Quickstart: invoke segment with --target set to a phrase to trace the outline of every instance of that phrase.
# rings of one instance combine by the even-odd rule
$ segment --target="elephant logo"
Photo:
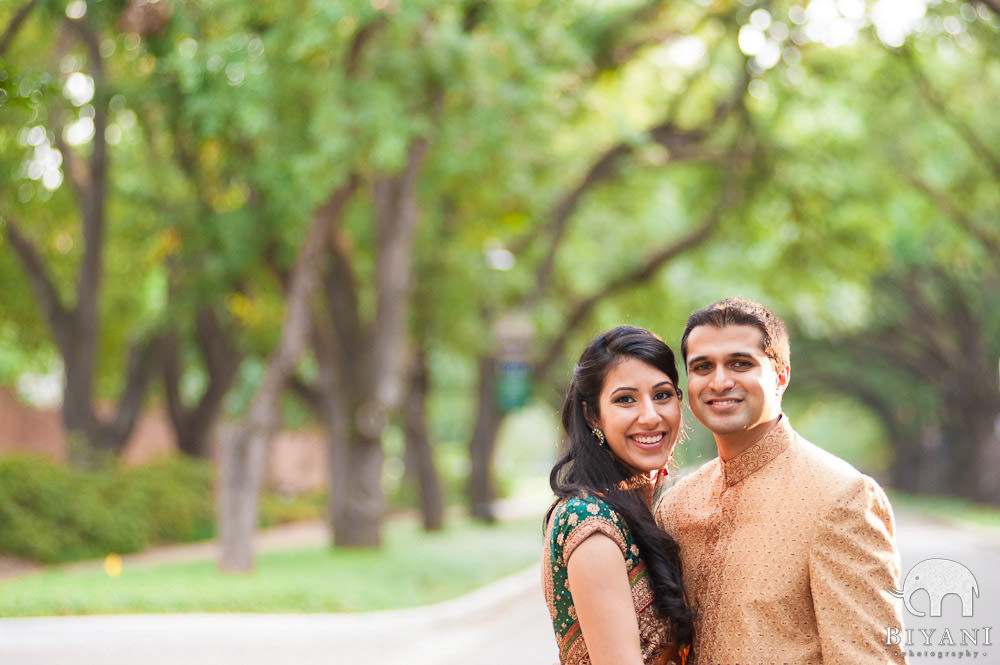
[[[930,600],[930,617],[942,617],[942,603],[945,596],[956,595],[962,600],[962,617],[973,617],[973,597],[980,597],[978,584],[972,572],[965,566],[952,560],[940,558],[930,558],[915,564],[908,572],[900,589],[893,588],[888,591],[895,597],[902,599],[907,610],[911,615],[922,617],[926,614],[913,607],[910,601],[912,594],[921,589],[926,591]]]

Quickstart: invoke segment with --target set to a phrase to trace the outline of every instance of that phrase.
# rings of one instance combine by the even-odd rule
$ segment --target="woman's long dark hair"
[[[669,622],[672,637],[679,646],[692,642],[692,616],[685,600],[678,543],[658,527],[649,508],[637,491],[620,488],[621,482],[634,475],[610,450],[600,445],[588,424],[587,415],[599,419],[599,399],[605,379],[610,370],[625,359],[634,358],[660,370],[671,379],[680,398],[679,378],[672,350],[659,337],[647,330],[632,326],[619,326],[598,336],[586,347],[577,364],[562,410],[562,422],[566,439],[566,452],[555,464],[550,474],[550,486],[558,498],[546,514],[546,524],[559,500],[585,494],[598,495],[614,507],[624,519],[646,565],[654,596],[654,603],[661,617]]]

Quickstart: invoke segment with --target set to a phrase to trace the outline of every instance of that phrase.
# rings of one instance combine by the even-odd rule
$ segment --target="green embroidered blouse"
[[[610,504],[595,495],[582,498],[571,498],[560,501],[554,509],[546,530],[543,564],[543,578],[545,595],[559,648],[560,662],[564,665],[587,665],[591,662],[580,627],[568,582],[567,563],[574,549],[589,536],[599,532],[611,538],[619,547],[624,557],[638,622],[642,654],[647,665],[671,662],[677,651],[671,641],[666,623],[659,618],[653,605],[653,595],[644,563],[639,556],[639,550],[631,536],[624,520]],[[669,647],[670,657],[665,653]]]

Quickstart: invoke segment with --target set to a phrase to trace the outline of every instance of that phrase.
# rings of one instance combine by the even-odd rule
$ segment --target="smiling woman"
[[[671,456],[681,421],[680,400],[677,387],[672,379],[661,370],[637,358],[627,358],[612,368],[606,376],[599,400],[599,417],[590,422],[594,427],[604,432],[607,445],[623,464],[636,474],[655,472],[665,467]]]
[[[585,664],[625,663],[629,665],[684,663],[691,638],[691,617],[684,599],[676,541],[656,527],[650,508],[654,489],[671,457],[681,425],[681,396],[673,351],[650,331],[623,325],[596,337],[581,354],[561,413],[568,448],[550,474],[550,484],[558,498],[547,515],[543,571],[546,598],[555,631],[562,663]]]

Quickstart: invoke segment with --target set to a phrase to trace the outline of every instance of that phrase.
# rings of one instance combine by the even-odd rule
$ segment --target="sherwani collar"
[[[728,462],[720,459],[725,485],[730,488],[766,465],[787,449],[795,435],[785,415],[781,414],[777,423],[760,439]]]

